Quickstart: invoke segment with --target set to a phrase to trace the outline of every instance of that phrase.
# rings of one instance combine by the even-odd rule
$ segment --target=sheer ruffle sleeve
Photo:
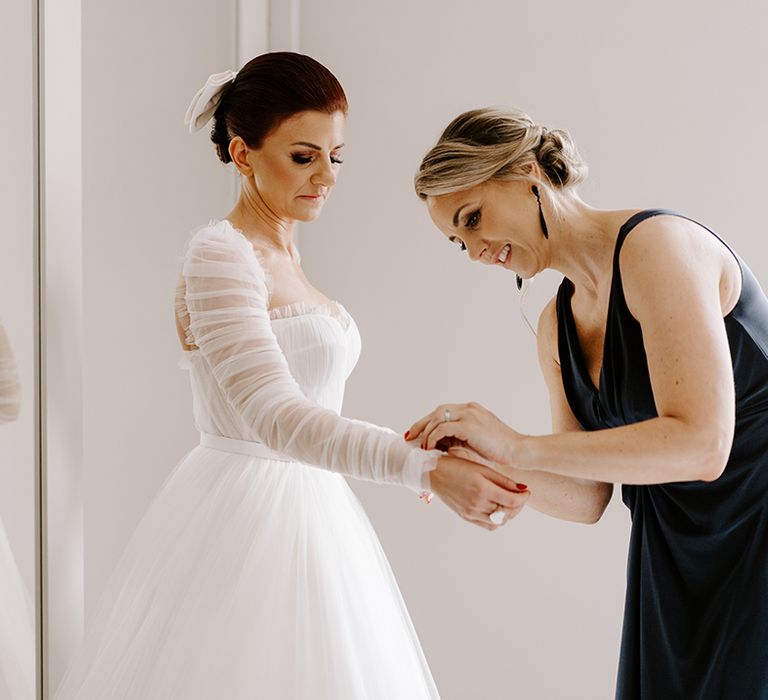
[[[346,418],[307,399],[292,375],[272,329],[268,309],[268,278],[260,259],[247,237],[220,221],[198,231],[187,244],[182,271],[186,308],[189,318],[187,341],[196,345],[208,363],[217,382],[233,406],[252,430],[251,438],[292,459],[360,479],[404,485],[419,493],[429,487],[428,471],[435,468],[441,451],[425,451],[408,444],[396,432],[363,421]],[[184,310],[177,307],[177,317]]]
[[[19,416],[21,403],[21,390],[19,377],[12,349],[4,328],[0,322],[0,423],[11,422]]]

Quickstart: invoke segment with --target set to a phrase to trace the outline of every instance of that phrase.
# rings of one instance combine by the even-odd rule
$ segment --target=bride
[[[213,75],[195,97],[186,118],[192,132],[214,119],[211,138],[223,163],[233,162],[241,177],[242,193],[230,215],[196,230],[187,243],[176,301],[177,328],[185,351],[181,365],[189,370],[200,442],[172,471],[134,534],[106,588],[83,645],[58,690],[56,698],[117,698],[405,700],[439,697],[405,605],[377,537],[343,475],[408,487],[427,501],[434,491],[465,519],[492,530],[523,508],[529,492],[485,466],[414,446],[390,430],[339,415],[346,380],[359,357],[360,339],[355,322],[343,306],[314,289],[303,274],[293,236],[294,222],[315,220],[335,183],[341,162],[347,103],[341,86],[330,72],[308,56],[274,52],[254,58],[239,71]]]

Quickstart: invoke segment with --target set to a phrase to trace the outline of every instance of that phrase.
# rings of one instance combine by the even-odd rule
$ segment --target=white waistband
[[[200,445],[205,447],[228,452],[253,456],[261,458],[289,462],[293,460],[272,450],[262,443],[237,439],[201,432],[200,435]]]

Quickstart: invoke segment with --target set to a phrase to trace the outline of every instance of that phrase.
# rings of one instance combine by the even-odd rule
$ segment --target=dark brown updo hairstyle
[[[311,57],[293,52],[272,52],[257,56],[244,65],[237,74],[233,82],[226,87],[214,114],[214,123],[210,138],[215,145],[219,159],[224,163],[232,162],[228,150],[231,139],[235,136],[241,137],[249,147],[256,149],[261,147],[267,135],[284,120],[303,111],[316,111],[332,114],[338,110],[347,115],[348,105],[346,96],[338,80],[328,69]]]

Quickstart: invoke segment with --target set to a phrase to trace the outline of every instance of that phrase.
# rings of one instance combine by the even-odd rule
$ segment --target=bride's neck
[[[293,248],[293,240],[295,221],[283,218],[272,209],[256,189],[251,181],[244,179],[243,186],[238,202],[226,218],[253,243],[260,247],[267,247],[279,252],[290,256]]]

